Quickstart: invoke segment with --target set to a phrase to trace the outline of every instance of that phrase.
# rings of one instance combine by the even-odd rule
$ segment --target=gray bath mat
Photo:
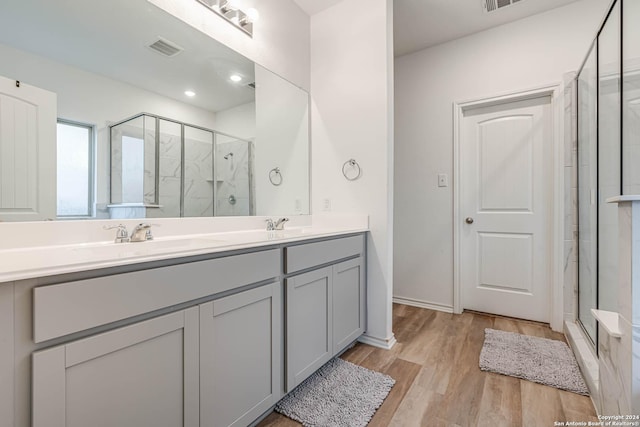
[[[584,395],[589,394],[576,361],[570,349],[564,342],[560,341],[523,335],[516,333],[502,331],[486,328],[485,333],[485,340],[480,356],[480,369],[527,380]]]
[[[366,426],[389,393],[395,383],[394,379],[386,375],[369,370],[341,359],[335,358],[326,364],[291,392],[276,405],[276,411],[297,421],[308,427],[355,427]]]

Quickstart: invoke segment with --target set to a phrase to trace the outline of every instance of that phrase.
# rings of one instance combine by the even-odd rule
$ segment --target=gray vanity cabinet
[[[106,427],[174,426],[199,427],[198,396],[199,373],[198,368],[199,314],[198,307],[191,308],[33,353],[33,427]]]
[[[366,316],[366,300],[364,262],[362,256],[333,266],[333,290],[332,294],[333,308],[333,353],[338,354],[365,332]]]
[[[286,392],[289,392],[310,375],[331,359],[333,350],[333,343],[332,293],[333,271],[331,267],[326,267],[286,279],[286,302],[287,372]]]
[[[364,235],[350,237],[288,247],[286,251],[286,272],[292,274],[285,280],[286,296],[286,391],[289,392],[329,360],[342,351],[365,332],[366,308]],[[294,274],[298,271],[304,271],[299,274]]]
[[[282,298],[280,283],[276,282],[200,305],[200,401],[201,425],[209,427],[228,426],[246,426],[266,411],[281,398],[281,302]]]

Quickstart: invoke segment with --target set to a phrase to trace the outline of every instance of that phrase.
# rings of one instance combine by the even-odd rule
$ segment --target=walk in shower
[[[253,157],[252,141],[239,138],[202,127],[184,123],[168,118],[142,113],[110,126],[111,164],[111,202],[109,209],[111,218],[137,218],[200,217],[250,215],[254,214]]]
[[[640,2],[633,0],[616,0],[613,5],[590,50],[577,77],[577,142],[578,264],[578,322],[597,349],[598,336],[596,320],[590,310],[595,309],[618,312],[619,301],[618,294],[619,273],[618,264],[618,205],[607,203],[607,199],[622,195],[640,195],[640,63],[640,39],[636,33],[640,19]]]

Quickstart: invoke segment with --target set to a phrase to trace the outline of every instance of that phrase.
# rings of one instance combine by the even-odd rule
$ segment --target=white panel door
[[[25,84],[17,85],[15,80],[0,77],[0,221],[17,221],[55,219],[56,215],[56,139],[57,107],[56,94]]]
[[[551,289],[550,277],[552,224],[552,126],[550,97],[542,97],[534,99],[478,108],[465,111],[461,129],[460,156],[460,262],[461,300],[462,308],[508,316],[546,322],[550,320],[549,300]]]

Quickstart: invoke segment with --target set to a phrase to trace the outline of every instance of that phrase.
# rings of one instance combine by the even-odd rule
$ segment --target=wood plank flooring
[[[480,371],[478,364],[479,356],[484,339],[484,328],[491,328],[564,341],[563,335],[552,331],[548,326],[537,323],[468,312],[456,315],[402,305],[394,305],[394,332],[398,343],[389,351],[359,343],[341,356],[345,360],[389,375],[396,379],[396,384],[371,421],[369,426],[436,427],[498,426],[513,427],[539,427],[554,426],[554,421],[598,421],[590,398],[583,396],[511,377]],[[279,427],[300,426],[297,422],[274,412],[260,423],[259,427]]]

